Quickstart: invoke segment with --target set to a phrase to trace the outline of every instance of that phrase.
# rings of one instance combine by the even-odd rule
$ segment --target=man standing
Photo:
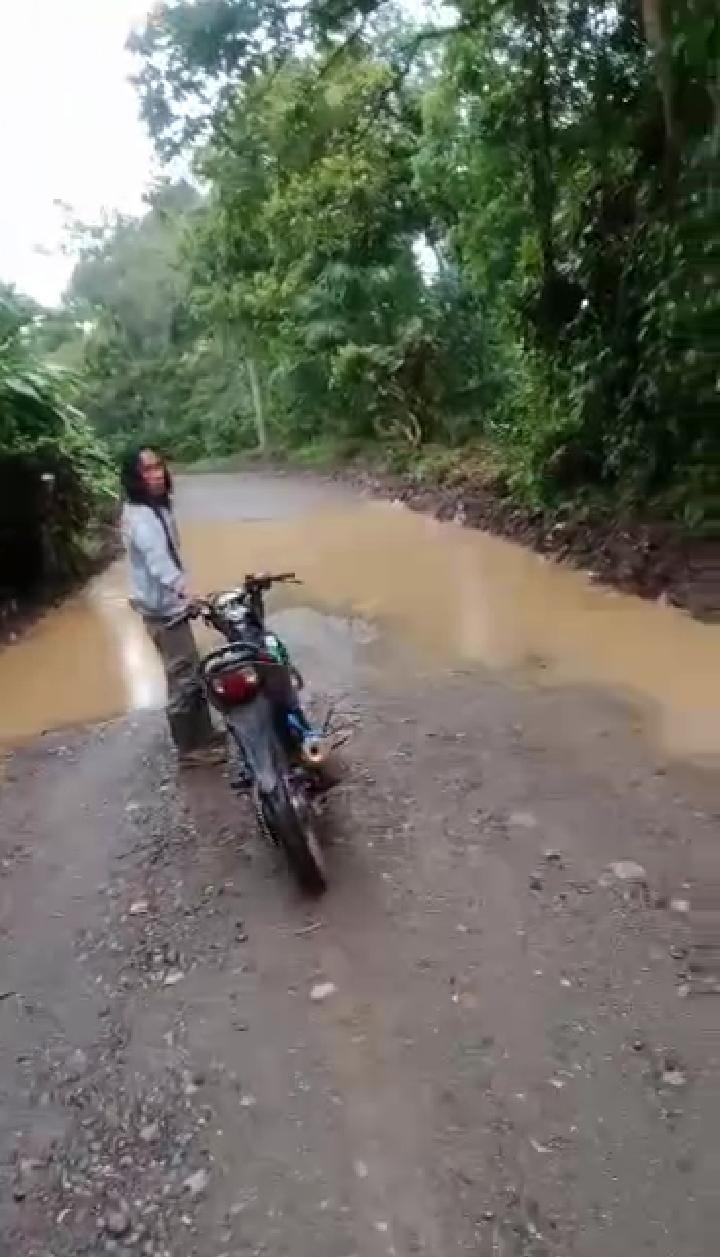
[[[150,446],[131,451],[123,460],[121,478],[124,501],[121,524],[123,540],[129,560],[131,587],[131,604],[140,614],[163,662],[168,686],[167,720],[181,765],[189,767],[219,763],[224,759],[224,748],[213,728],[208,707],[198,674],[199,657],[189,621],[189,612],[192,602],[179,549],[178,533],[172,509],[170,473],[162,457]]]

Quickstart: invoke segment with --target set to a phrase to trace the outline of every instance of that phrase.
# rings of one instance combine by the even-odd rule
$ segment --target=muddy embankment
[[[107,566],[118,553],[117,504],[110,498],[91,502],[88,489],[69,460],[48,452],[42,457],[0,453],[0,645],[17,637],[42,613],[60,602]]]

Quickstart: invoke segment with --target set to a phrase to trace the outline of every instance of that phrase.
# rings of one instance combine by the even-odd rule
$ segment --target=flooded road
[[[236,582],[249,570],[294,568],[305,582],[273,607],[294,608],[276,621],[295,649],[316,656],[327,637],[326,616],[335,624],[327,656],[330,669],[339,650],[346,675],[369,668],[379,682],[384,672],[437,674],[458,669],[489,669],[521,686],[586,685],[626,703],[628,725],[642,730],[659,750],[670,755],[713,762],[720,757],[720,628],[695,622],[682,613],[592,586],[583,576],[500,539],[309,482],[258,475],[188,477],[180,481],[178,497],[183,543],[193,586],[201,592]],[[51,729],[160,705],[164,680],[140,623],[127,606],[124,566],[120,561],[72,602],[45,617],[23,640],[0,654],[0,742],[14,742]]]
[[[258,837],[251,801],[230,789],[224,770],[178,773],[161,713],[162,678],[140,624],[127,607],[122,563],[0,655],[1,735],[28,740],[0,760],[0,1257],[98,1257],[126,1252],[162,1257],[717,1257],[720,1211],[717,1187],[720,1073],[715,992],[720,992],[718,776],[687,761],[718,755],[718,635],[672,611],[615,596],[503,542],[303,481],[236,476],[185,478],[177,495],[192,583],[202,589],[239,580],[248,568],[296,568],[306,583],[273,602],[276,619],[321,701],[331,700],[352,731],[346,775],[326,803],[328,893],[319,901],[299,897],[275,851]]]

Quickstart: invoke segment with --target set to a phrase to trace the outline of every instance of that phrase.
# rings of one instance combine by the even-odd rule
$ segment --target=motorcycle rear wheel
[[[325,863],[318,837],[311,803],[294,790],[284,774],[279,774],[271,794],[265,796],[259,801],[263,823],[275,843],[282,848],[293,876],[304,893],[316,895],[323,893],[327,887]]]

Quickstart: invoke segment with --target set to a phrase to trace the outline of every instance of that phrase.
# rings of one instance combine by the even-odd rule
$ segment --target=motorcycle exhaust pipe
[[[309,767],[317,768],[326,762],[328,755],[328,749],[323,739],[313,736],[309,736],[304,739],[302,746],[302,757]]]

